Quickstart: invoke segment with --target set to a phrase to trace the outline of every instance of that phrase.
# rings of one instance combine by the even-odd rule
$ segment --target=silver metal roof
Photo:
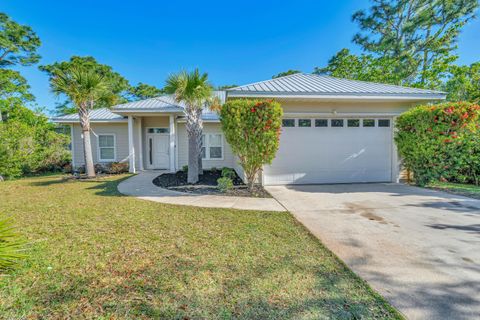
[[[111,122],[126,121],[125,117],[112,112],[112,111],[107,108],[102,108],[98,109],[95,109],[90,112],[90,120],[94,122],[100,122],[104,121],[107,122]],[[73,114],[69,114],[61,116],[53,117],[51,121],[58,122],[78,122],[79,118],[78,113]]]
[[[387,97],[391,96],[402,97],[402,96],[438,99],[445,99],[445,93],[440,91],[420,89],[400,86],[353,80],[335,78],[330,76],[302,73],[298,73],[278,78],[249,84],[229,89],[227,91],[229,97],[262,96],[282,97],[297,96],[353,96],[378,96]]]

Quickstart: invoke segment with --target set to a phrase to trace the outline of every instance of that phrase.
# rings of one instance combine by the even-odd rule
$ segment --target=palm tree
[[[65,94],[72,102],[78,112],[83,136],[84,154],[87,177],[91,178],[95,177],[95,171],[93,161],[92,150],[90,136],[90,120],[89,113],[94,107],[96,102],[108,93],[108,87],[106,82],[104,76],[88,68],[76,66],[72,66],[66,70],[56,70],[51,78],[50,83],[52,90],[56,95]]]
[[[169,76],[166,81],[165,92],[174,95],[176,101],[185,105],[186,126],[188,137],[188,183],[194,183],[198,182],[199,174],[202,170],[202,161],[201,156],[203,123],[201,117],[203,108],[211,103],[213,87],[209,82],[207,73],[200,74],[199,70],[197,68],[192,72],[183,71]]]

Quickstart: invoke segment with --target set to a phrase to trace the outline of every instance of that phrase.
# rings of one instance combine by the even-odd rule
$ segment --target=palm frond
[[[177,102],[184,102],[185,104],[195,108],[202,108],[211,98],[213,87],[209,82],[207,73],[200,74],[199,70],[196,69],[192,72],[183,71],[169,76],[166,81],[165,92],[173,94]]]
[[[11,269],[15,267],[22,258],[23,260],[26,256],[24,252],[25,250],[25,243],[15,231],[12,225],[11,220],[7,219],[0,219],[0,273]]]

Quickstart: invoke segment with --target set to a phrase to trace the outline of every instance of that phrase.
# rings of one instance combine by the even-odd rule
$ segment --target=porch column
[[[137,131],[138,136],[138,150],[139,166],[139,170],[142,171],[144,170],[143,157],[143,143],[142,124],[143,118],[141,117],[137,117],[138,124],[137,122],[138,132]]]
[[[133,116],[128,116],[128,135],[129,155],[129,172],[132,173],[136,173],[135,162],[134,140],[133,135],[134,125],[134,121]]]
[[[176,171],[175,164],[175,134],[176,136],[175,129],[175,124],[174,119],[175,121],[174,115],[170,115],[169,118],[169,137],[170,147],[169,151],[170,165],[170,169],[171,173]]]

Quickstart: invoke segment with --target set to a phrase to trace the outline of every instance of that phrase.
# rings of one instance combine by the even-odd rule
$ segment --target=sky
[[[134,85],[141,81],[162,88],[168,75],[183,70],[191,70],[198,67],[202,72],[207,72],[213,85],[244,84],[269,79],[277,73],[291,69],[311,72],[317,66],[325,66],[330,58],[339,50],[346,47],[358,54],[361,50],[350,41],[358,28],[351,20],[351,16],[355,11],[369,8],[369,0],[263,1],[139,1],[93,1],[87,0],[77,1],[3,0],[0,5],[0,12],[4,12],[17,22],[31,26],[43,42],[38,52],[42,57],[39,65],[67,60],[74,55],[95,57],[100,63],[109,65]],[[37,66],[19,68],[23,76],[27,78],[38,105],[52,112],[58,99],[50,92],[47,75],[38,70]],[[480,20],[476,19],[464,28],[458,42],[459,64],[468,64],[480,60]]]

